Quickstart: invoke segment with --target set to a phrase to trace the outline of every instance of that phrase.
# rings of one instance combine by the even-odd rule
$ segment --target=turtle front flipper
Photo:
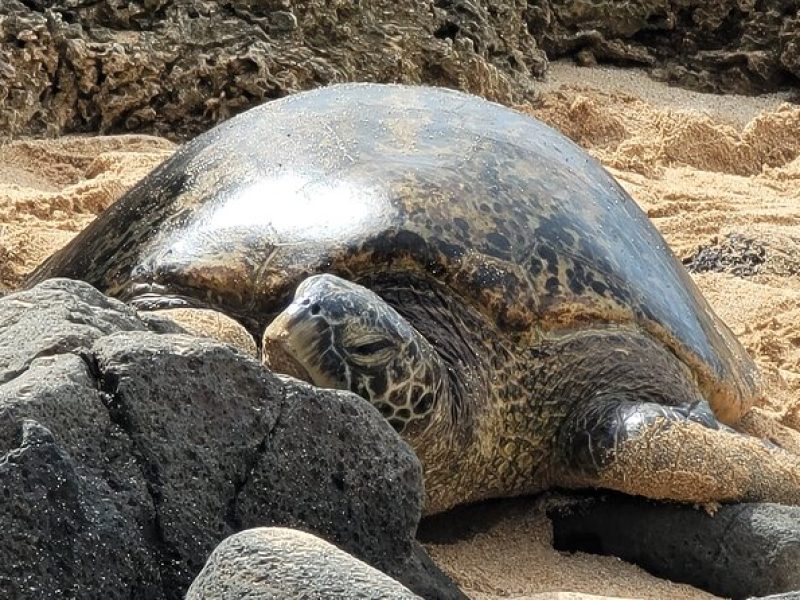
[[[554,484],[569,487],[602,487],[651,498],[688,502],[763,501],[800,506],[800,457],[759,438],[739,433],[718,422],[689,374],[675,356],[640,334],[600,334],[587,337],[589,341],[603,343],[603,352],[597,352],[573,371],[577,388],[584,397],[576,400],[570,413],[562,423],[556,439],[556,465],[553,471]]]
[[[577,410],[562,427],[559,441],[566,468],[557,483],[569,487],[602,487],[652,498],[691,502],[734,501],[767,501],[785,504],[800,504],[800,457],[753,437],[737,433],[724,426],[707,423],[704,418],[693,419],[692,407],[667,407],[656,404],[604,398]]]

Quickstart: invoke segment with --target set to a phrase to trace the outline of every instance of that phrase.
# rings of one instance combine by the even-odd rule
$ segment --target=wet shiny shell
[[[737,413],[756,388],[756,369],[728,329],[712,311],[644,213],[597,161],[562,135],[529,116],[463,93],[427,87],[350,84],[332,86],[271,102],[237,116],[188,143],[116,203],[34,275],[32,282],[56,275],[84,279],[108,293],[145,307],[187,304],[221,309],[257,333],[284,307],[298,282],[311,273],[330,272],[360,282],[399,277],[426,278],[493,319],[502,333],[520,344],[535,344],[539,337],[600,321],[632,324],[653,334],[691,366],[708,396]]]

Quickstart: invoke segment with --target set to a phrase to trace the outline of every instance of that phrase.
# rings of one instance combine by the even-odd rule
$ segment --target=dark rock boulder
[[[283,408],[283,390],[276,378],[253,361],[220,344],[180,334],[158,334],[151,332],[119,332],[98,340],[90,353],[101,390],[109,396],[108,409],[111,417],[130,438],[137,463],[143,472],[158,515],[159,538],[164,552],[162,575],[170,589],[185,589],[219,541],[237,530],[229,515],[234,508],[238,491]]]
[[[269,441],[253,465],[247,482],[241,486],[234,517],[239,528],[249,528],[261,525],[281,525],[309,530],[363,559],[427,597],[458,597],[458,590],[442,574],[412,537],[422,514],[422,469],[412,451],[398,452],[395,432],[369,403],[354,400],[352,394],[340,391],[320,392],[306,383],[286,378],[288,385],[285,392],[286,406],[279,421],[271,430]],[[303,460],[303,468],[298,470],[296,460]]]
[[[422,505],[422,471],[416,456],[373,407],[351,393],[319,390],[295,380],[280,379],[253,360],[215,342],[185,336],[140,332],[112,334],[98,341],[93,349],[102,389],[114,399],[110,413],[132,438],[159,515],[160,535],[172,553],[169,570],[162,576],[175,582],[173,587],[185,588],[221,539],[244,527],[283,525],[301,527],[315,532],[401,580],[429,586],[434,598],[453,585],[434,568],[416,572],[408,565],[428,566],[410,557],[420,551],[413,540]],[[430,576],[438,576],[438,583],[429,584]]]
[[[137,316],[135,311],[119,301],[105,296],[91,286],[62,279],[53,279],[32,290],[25,290],[2,298],[2,309],[0,313],[0,383],[4,383],[23,373],[36,358],[71,352],[76,353],[88,350],[96,339],[113,332],[145,330],[146,326]]]
[[[135,513],[148,509],[147,496],[132,481],[129,489],[116,495],[104,481],[98,481],[68,453],[50,431],[33,419],[16,420],[3,410],[0,437],[2,457],[0,461],[0,523],[4,537],[0,545],[0,595],[4,598],[163,598],[156,561],[147,549],[146,532],[139,528]],[[121,506],[123,498],[133,500],[133,506]],[[74,365],[60,365],[76,373],[80,370]]]
[[[331,599],[351,600],[380,598],[390,600],[409,600],[421,598],[391,578],[317,537],[297,530],[282,528],[259,528],[241,532],[228,538],[217,547],[190,588],[185,600],[201,600],[211,598],[246,598],[254,600]]]
[[[429,598],[463,597],[413,540],[422,502],[422,470],[415,455],[374,408],[353,394],[320,390],[272,375],[257,362],[226,345],[184,334],[155,332],[178,329],[158,319],[141,320],[131,308],[108,299],[85,283],[52,279],[32,289],[0,298],[0,453],[0,485],[9,501],[0,504],[4,535],[0,545],[0,589],[2,597],[43,598],[80,589],[80,598],[181,598],[217,544],[244,526],[294,525],[319,534],[376,567],[386,569]]]
[[[0,544],[0,596],[7,598],[48,598],[78,596],[85,598],[162,598],[158,558],[152,544],[156,514],[144,478],[133,457],[129,438],[110,418],[105,398],[81,353],[87,352],[94,340],[114,330],[144,328],[131,309],[82,283],[54,280],[31,290],[0,298],[0,437],[1,449],[0,487],[4,490],[0,511],[4,535]]]
[[[592,499],[576,508],[566,511],[559,509],[548,511],[553,523],[555,547],[560,550],[581,551],[613,555],[639,565],[657,576],[693,585],[721,596],[737,599],[800,590],[800,507],[747,503],[722,505],[713,516],[703,510],[688,506],[656,502],[614,494],[604,496],[605,500]]]

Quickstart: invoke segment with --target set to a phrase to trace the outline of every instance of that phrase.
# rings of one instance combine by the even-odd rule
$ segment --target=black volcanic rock
[[[77,281],[49,280],[31,289],[0,298],[0,487],[5,499],[0,505],[4,535],[0,545],[0,596],[11,598],[182,598],[209,555],[222,540],[246,526],[293,525],[319,534],[377,568],[387,569],[426,598],[464,598],[455,586],[437,569],[414,539],[423,495],[421,466],[411,450],[372,406],[353,394],[323,390],[276,376],[231,346],[185,334],[158,319],[141,319],[134,310]]]
[[[554,510],[550,512],[554,530],[554,544],[557,549],[614,555],[640,566],[657,576],[690,584],[718,595],[735,599],[794,591],[800,591],[800,507],[763,503],[722,504],[713,516],[701,509],[683,505],[657,502],[614,494],[605,496],[607,501],[592,500],[570,511]]]

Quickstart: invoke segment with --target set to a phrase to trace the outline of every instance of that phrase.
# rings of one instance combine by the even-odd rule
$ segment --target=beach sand
[[[718,314],[728,323],[763,370],[768,390],[762,408],[770,418],[800,429],[800,157],[800,107],[786,102],[788,95],[776,94],[757,98],[698,94],[654,82],[638,71],[596,67],[579,68],[567,63],[555,63],[536,103],[521,108],[558,128],[600,159],[650,216],[680,258],[691,257],[701,245],[725,255],[734,239],[744,240],[758,259],[743,276],[733,263],[728,271],[695,273],[693,277]],[[37,264],[62,245],[122,193],[174,150],[172,142],[154,137],[131,135],[110,137],[72,137],[43,141],[17,141],[0,146],[0,292],[14,290]],[[711,596],[688,586],[669,583],[615,558],[553,551],[550,524],[536,499],[518,499],[488,505],[476,530],[458,539],[427,543],[432,556],[474,599],[562,597],[547,592],[579,592],[604,596],[644,598],[699,598]]]

